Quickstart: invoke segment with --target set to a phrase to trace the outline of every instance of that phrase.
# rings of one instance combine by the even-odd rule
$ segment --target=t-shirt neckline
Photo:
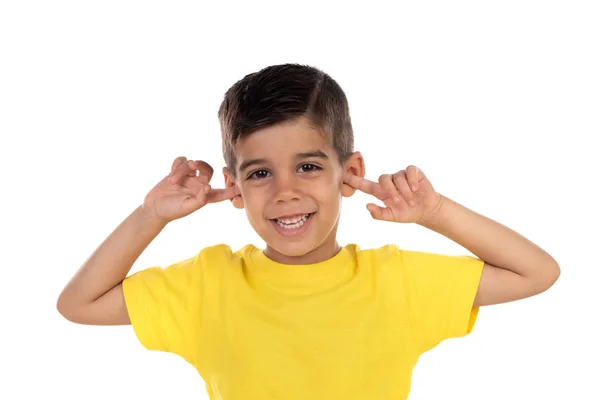
[[[296,286],[304,284],[314,284],[320,281],[326,281],[330,283],[348,278],[351,274],[353,269],[353,258],[350,249],[346,246],[342,246],[338,252],[332,257],[328,259],[317,263],[307,264],[296,264],[292,265],[279,263],[267,257],[263,250],[251,245],[250,254],[250,260],[252,264],[250,267],[252,274],[276,283],[290,283]]]

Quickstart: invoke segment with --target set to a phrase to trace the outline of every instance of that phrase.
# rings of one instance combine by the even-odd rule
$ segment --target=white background
[[[155,183],[167,174],[176,156],[207,160],[217,171],[212,186],[222,186],[222,159],[217,110],[225,90],[244,75],[272,64],[296,62],[318,66],[339,82],[349,98],[358,149],[363,152],[369,179],[417,164],[439,192],[514,229],[545,249],[559,262],[563,272],[557,284],[542,295],[508,304],[482,308],[475,330],[466,338],[448,340],[423,357],[414,372],[411,399],[598,399],[598,337],[599,225],[598,196],[600,112],[600,15],[594,1],[517,1],[495,2],[464,1],[368,2],[361,7],[324,2],[214,2],[207,6],[196,2],[116,1],[4,1],[0,7],[1,260],[0,399],[60,398],[65,399],[206,399],[204,383],[194,369],[177,356],[144,350],[129,327],[76,326],[59,316],[55,301],[67,281],[111,231],[138,205]],[[196,254],[204,246],[225,242],[236,248],[250,242],[263,245],[241,212],[225,201],[170,224],[133,265],[132,272],[154,265],[164,266]],[[405,248],[452,254],[471,254],[447,238],[419,226],[373,221],[366,209],[367,195],[359,194],[345,201],[339,238],[341,244],[353,242],[367,248],[394,242]]]

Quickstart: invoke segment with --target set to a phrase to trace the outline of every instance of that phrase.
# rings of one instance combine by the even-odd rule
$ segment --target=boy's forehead
[[[262,158],[265,159],[279,159],[293,157],[299,153],[312,152],[318,150],[331,157],[333,151],[326,136],[319,131],[308,125],[302,124],[283,124],[265,128],[248,135],[239,140],[235,147],[236,158],[239,164],[248,159]]]

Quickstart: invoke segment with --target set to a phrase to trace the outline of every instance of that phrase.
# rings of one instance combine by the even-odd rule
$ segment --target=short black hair
[[[305,116],[313,127],[326,135],[337,154],[341,164],[352,154],[354,146],[354,137],[347,98],[339,84],[325,72],[313,66],[289,63],[269,66],[259,71],[246,75],[227,90],[218,112],[221,130],[223,156],[227,167],[235,177],[236,171],[235,145],[240,139],[258,130],[282,123],[292,121]]]

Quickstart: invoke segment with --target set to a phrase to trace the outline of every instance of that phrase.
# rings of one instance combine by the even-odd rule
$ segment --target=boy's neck
[[[264,254],[270,259],[281,264],[296,265],[300,265],[313,264],[325,261],[332,258],[339,252],[341,248],[335,239],[330,243],[327,241],[310,252],[300,256],[288,256],[277,251],[267,245]]]

